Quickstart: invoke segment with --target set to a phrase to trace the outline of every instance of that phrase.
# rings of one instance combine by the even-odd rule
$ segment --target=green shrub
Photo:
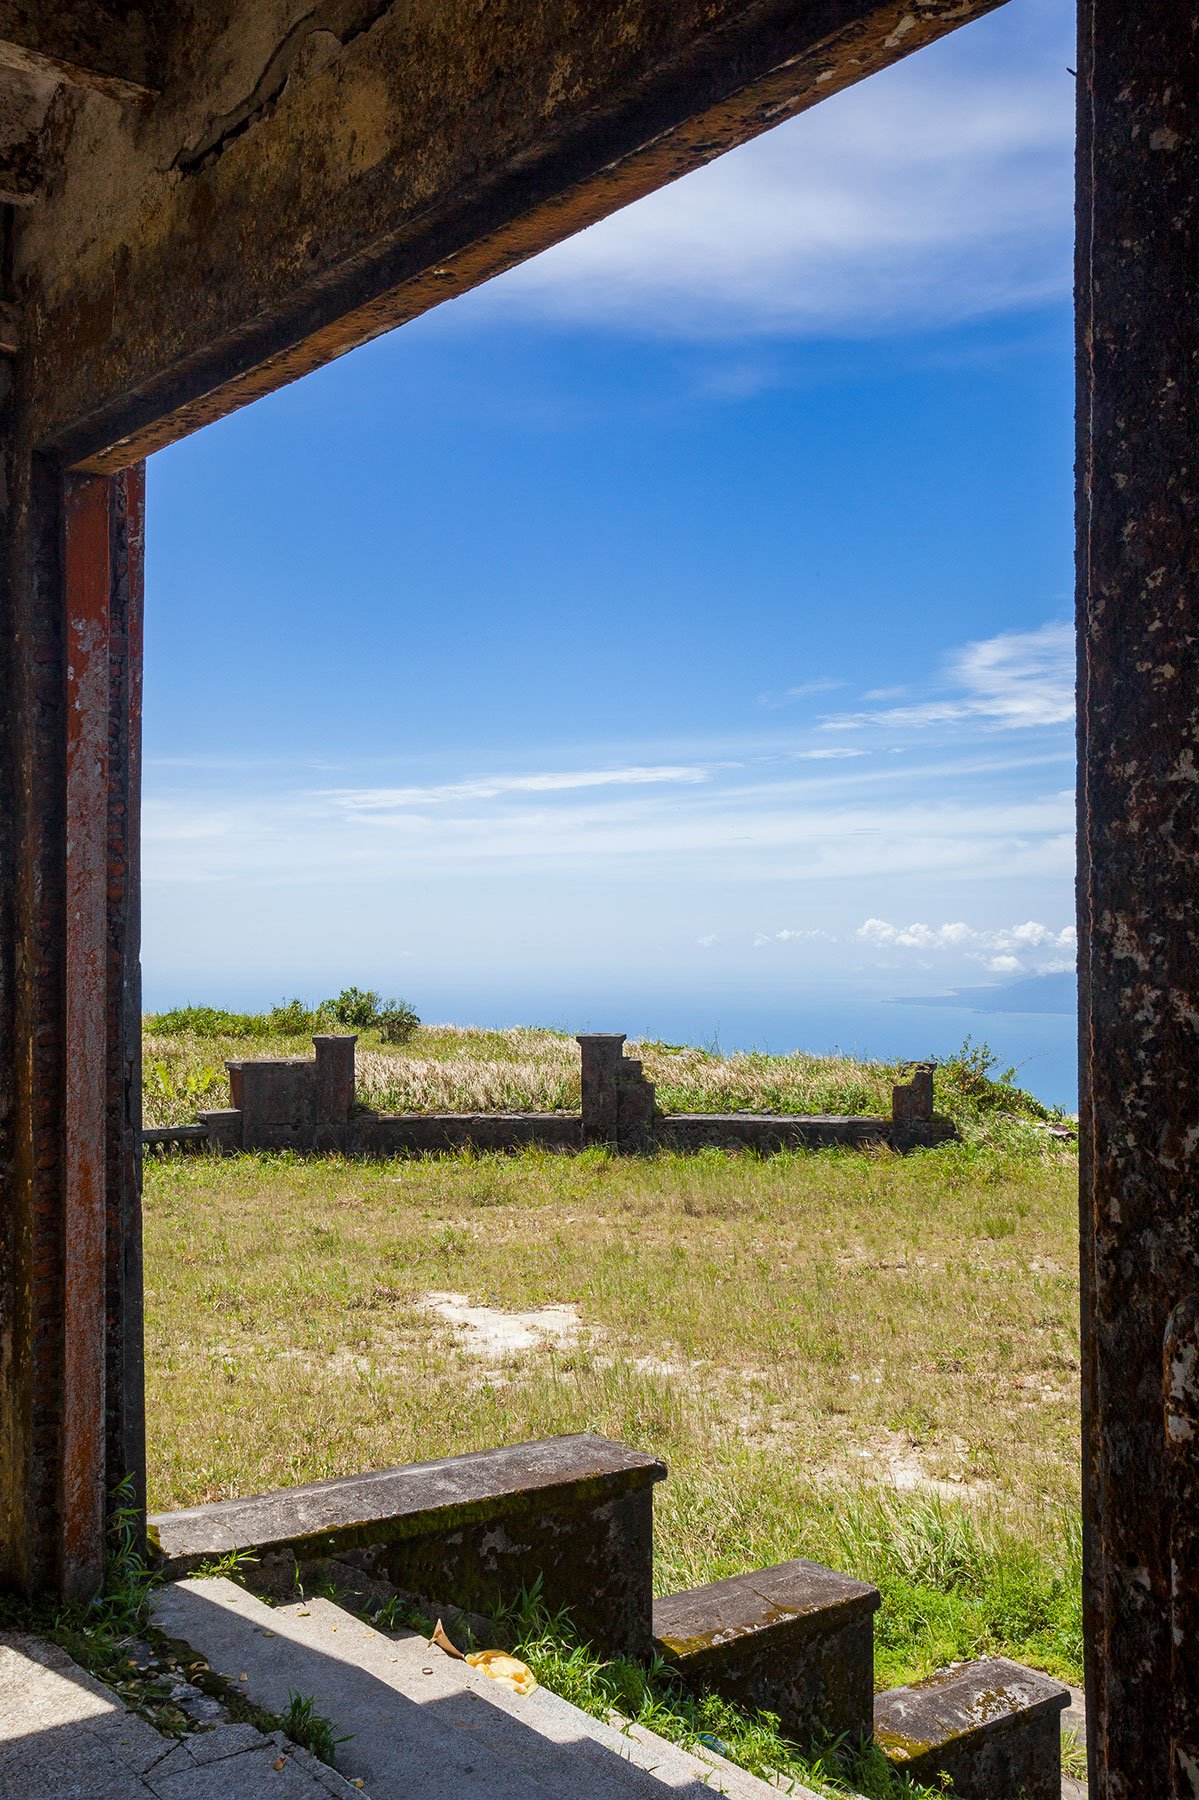
[[[376,1018],[382,1041],[389,1044],[402,1044],[410,1039],[420,1024],[420,1019],[414,1010],[403,999],[388,999],[378,1007]]]
[[[150,1016],[147,1022],[149,1029],[160,1035],[177,1035],[189,1033],[203,1037],[254,1036],[266,1034],[267,1025],[265,1015],[233,1012],[222,1008],[188,1005]]]
[[[997,1072],[998,1058],[986,1041],[975,1044],[968,1035],[960,1048],[936,1068],[938,1103],[952,1115],[998,1112],[1044,1120],[1051,1118],[1050,1111],[1031,1094],[1015,1085],[1016,1068],[1012,1067]]]
[[[271,1034],[300,1036],[311,1035],[320,1022],[320,1014],[312,1012],[298,997],[288,1001],[282,1001],[268,1013],[267,1020]]]
[[[373,990],[361,990],[354,985],[343,990],[338,996],[323,1003],[321,1010],[330,1014],[337,1023],[348,1029],[365,1030],[376,1024],[378,1019],[380,1000],[379,994]]]

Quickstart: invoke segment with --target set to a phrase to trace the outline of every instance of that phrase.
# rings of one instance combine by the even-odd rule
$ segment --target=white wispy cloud
[[[806,761],[825,761],[850,759],[867,755],[867,751],[855,748],[838,746],[836,747],[819,747],[800,750],[792,753],[795,760]]]
[[[666,784],[697,784],[709,780],[711,771],[708,767],[668,765],[620,767],[602,770],[553,771],[485,776],[462,781],[424,786],[390,787],[368,787],[328,790],[327,797],[350,813],[381,813],[414,807],[443,805],[459,801],[489,800],[517,794],[551,794],[576,790]]]
[[[1052,973],[1074,968],[1078,949],[1076,928],[1070,924],[1057,930],[1035,920],[1004,928],[979,929],[959,921],[933,926],[918,921],[902,927],[877,918],[869,918],[856,930],[858,940],[877,948],[917,951],[923,956],[947,954],[982,964],[991,973],[1014,974],[1023,972]]]
[[[770,710],[788,706],[801,699],[836,690],[846,685],[845,680],[824,675],[776,692],[765,692],[759,696],[759,705]]]
[[[148,881],[264,879],[309,882],[405,879],[418,870],[468,876],[517,869],[555,874],[589,869],[611,877],[619,864],[642,873],[659,869],[663,879],[742,881],[856,878],[1068,876],[1072,855],[1072,805],[1069,793],[928,798],[923,785],[859,790],[824,775],[812,779],[736,780],[664,791],[647,785],[591,796],[522,791],[489,801],[463,795],[457,804],[347,807],[340,794],[309,792],[197,799],[148,794],[145,809],[145,867]]]
[[[490,306],[560,319],[690,336],[736,333],[840,334],[940,324],[1062,297],[1070,288],[1074,90],[1069,73],[1070,7],[1062,0],[1017,1],[997,20],[982,22],[822,104],[513,271],[491,290]]]
[[[756,949],[779,943],[806,943],[819,942],[830,943],[836,941],[835,937],[821,928],[805,929],[790,929],[786,928],[772,933],[758,932],[754,934],[753,945]]]
[[[966,644],[948,656],[941,678],[943,695],[909,705],[833,715],[820,722],[822,731],[850,731],[873,725],[895,729],[972,724],[992,729],[1044,728],[1073,722],[1075,697],[1074,632],[1066,622],[1050,622],[1036,630],[1005,633]]]

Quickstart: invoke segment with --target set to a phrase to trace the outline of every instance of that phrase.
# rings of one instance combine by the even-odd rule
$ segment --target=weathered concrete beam
[[[126,5],[98,0],[0,0],[0,68],[53,75],[115,97],[142,99],[156,92],[161,76],[161,48],[165,8],[156,4]]]
[[[284,5],[270,30],[261,10],[208,0],[180,22],[161,99],[146,119],[91,95],[80,106],[49,205],[23,221],[16,272],[30,298],[30,384],[34,441],[91,470],[112,470],[471,287],[994,7],[991,0],[651,0],[588,8],[569,0],[409,0],[340,0],[308,10]]]

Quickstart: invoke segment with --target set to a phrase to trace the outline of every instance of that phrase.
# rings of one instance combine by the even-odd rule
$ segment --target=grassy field
[[[453,1156],[384,1164],[278,1156],[150,1161],[146,1172],[147,1364],[152,1506],[167,1507],[558,1432],[593,1429],[665,1457],[672,1473],[656,1497],[657,1579],[664,1590],[803,1554],[879,1583],[877,1682],[885,1686],[952,1660],[995,1649],[1074,1680],[1080,1677],[1076,1156],[1036,1126],[1037,1108],[986,1081],[970,1058],[938,1074],[938,1105],[957,1111],[964,1141],[919,1153],[651,1156]],[[390,1066],[375,1077],[388,1105],[572,1104],[573,1043],[546,1033],[422,1032],[403,1051],[367,1050]],[[821,1059],[728,1058],[656,1047],[645,1057],[669,1104],[882,1110],[890,1071]],[[158,1035],[149,1023],[146,1052],[175,1082],[203,1061],[279,1047]]]

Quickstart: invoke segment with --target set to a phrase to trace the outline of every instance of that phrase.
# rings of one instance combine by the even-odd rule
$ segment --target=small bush
[[[323,1003],[321,1010],[330,1014],[337,1023],[348,1029],[364,1031],[377,1023],[379,1013],[380,997],[376,991],[359,989],[354,985],[343,990],[338,996]]]
[[[968,1036],[958,1051],[939,1065],[936,1074],[939,1102],[950,1114],[996,1112],[1045,1120],[1052,1115],[1033,1095],[1015,1085],[1016,1068],[1012,1067],[997,1072],[998,1057],[985,1041],[976,1045]]]
[[[383,1042],[396,1045],[409,1041],[420,1024],[419,1016],[403,999],[389,999],[378,1006],[376,1021]]]
[[[287,1001],[282,1001],[268,1013],[267,1018],[270,1032],[274,1034],[297,1036],[311,1035],[319,1020],[319,1015],[313,1012],[297,997]]]

